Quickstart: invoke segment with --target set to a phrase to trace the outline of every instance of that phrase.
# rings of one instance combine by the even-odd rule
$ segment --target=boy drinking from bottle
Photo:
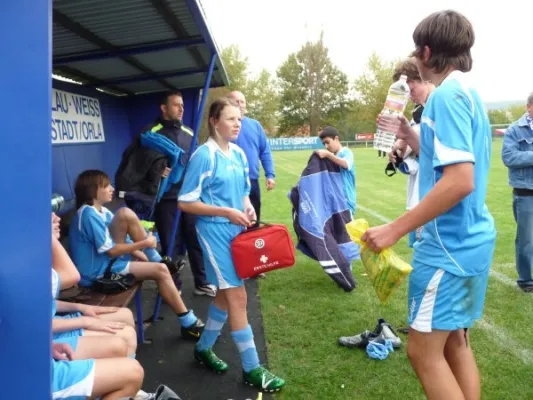
[[[418,205],[391,223],[369,229],[362,238],[374,252],[393,246],[402,236],[422,225],[421,240],[414,244],[413,271],[410,276],[408,299],[409,333],[407,353],[411,363],[423,387],[428,399],[480,399],[480,381],[478,369],[468,339],[468,330],[482,315],[490,268],[493,256],[496,233],[493,219],[485,203],[491,151],[491,129],[480,96],[469,84],[465,73],[471,71],[472,61],[470,50],[474,43],[474,33],[471,23],[461,14],[448,10],[432,14],[419,23],[413,34],[415,46],[414,56],[422,79],[433,83],[436,87],[427,102],[422,117],[420,138],[415,133],[404,116],[379,117],[380,128],[394,132],[419,154],[419,183],[420,201]]]

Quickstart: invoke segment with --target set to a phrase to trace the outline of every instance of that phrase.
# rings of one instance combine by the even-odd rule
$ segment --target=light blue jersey
[[[493,219],[485,203],[492,143],[490,124],[484,110],[482,101],[476,91],[469,87],[462,72],[454,71],[431,94],[424,110],[421,127],[419,166],[419,183],[420,199],[422,200],[441,178],[445,166],[460,163],[474,163],[474,191],[454,207],[424,226],[419,240],[414,246],[414,262],[442,269],[458,276],[472,276],[488,271],[492,262],[496,233]]]
[[[356,199],[355,176],[355,166],[352,151],[348,148],[344,147],[335,155],[338,157],[346,161],[348,165],[347,169],[341,167],[341,175],[343,182],[343,187],[345,195],[347,200],[348,206],[352,214],[352,218],[355,214],[356,206]]]
[[[188,165],[183,184],[178,198],[179,202],[202,202],[209,205],[232,208],[243,211],[244,207],[243,199],[250,194],[249,168],[245,154],[241,148],[234,144],[229,143],[229,155],[223,152],[213,139],[209,139],[206,144],[200,146],[192,156]],[[199,216],[196,226],[199,242],[202,250],[207,278],[208,282],[221,289],[243,286],[243,280],[237,275],[231,253],[231,241],[244,230],[243,226],[232,224],[227,218],[210,216]]]
[[[225,154],[211,137],[205,144],[199,147],[191,157],[178,198],[179,202],[202,202],[209,205],[232,208],[242,211],[244,210],[243,198],[250,194],[250,187],[248,163],[244,151],[235,144],[229,143],[229,154]],[[228,219],[223,217],[205,216],[198,216],[199,219],[211,222],[228,223]]]
[[[111,258],[106,253],[115,246],[108,229],[113,219],[113,213],[103,206],[100,212],[94,206],[84,205],[79,208],[74,216],[70,225],[69,238],[69,247],[73,261],[79,271],[81,276],[80,285],[85,286],[90,286],[92,282],[103,275],[111,260]],[[113,265],[112,272],[120,273],[123,270],[128,267],[129,259],[129,255],[125,255],[117,259]]]

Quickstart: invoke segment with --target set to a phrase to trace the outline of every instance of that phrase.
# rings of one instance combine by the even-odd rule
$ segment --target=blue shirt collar
[[[530,129],[532,129],[533,131],[533,118],[528,114],[526,114],[526,119],[528,126],[529,124]]]
[[[520,126],[527,126],[531,129],[533,130],[533,118],[527,112],[519,119],[518,124]]]

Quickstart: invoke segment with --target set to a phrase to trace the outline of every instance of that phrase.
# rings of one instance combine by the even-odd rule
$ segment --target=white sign
[[[52,89],[52,115],[51,136],[52,144],[72,144],[105,142],[105,138],[102,119],[100,103],[98,99],[59,90]]]

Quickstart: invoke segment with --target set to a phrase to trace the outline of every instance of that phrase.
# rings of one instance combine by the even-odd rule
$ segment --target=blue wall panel
[[[0,382],[2,399],[50,399],[51,381],[51,261],[51,156],[50,133],[51,83],[51,1],[19,0],[2,2],[0,16],[0,52],[2,59],[0,63],[0,119],[2,123],[0,154],[1,185],[0,208],[2,212],[2,228],[0,232],[0,253],[2,257],[0,272]]]
[[[113,178],[121,158],[122,153],[131,141],[131,134],[127,110],[126,99],[105,94],[92,89],[88,89],[77,85],[54,80],[53,87],[60,90],[96,98],[99,100],[100,104],[105,135],[105,143],[73,144],[53,145],[53,166],[52,183],[54,191],[64,196],[67,200],[73,198],[73,187],[78,174],[87,169],[101,169]]]

